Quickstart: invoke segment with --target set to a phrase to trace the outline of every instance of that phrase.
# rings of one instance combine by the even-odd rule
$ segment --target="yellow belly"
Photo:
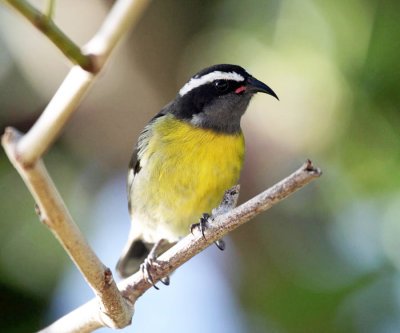
[[[233,135],[217,133],[211,130],[200,129],[169,115],[156,120],[149,132],[149,138],[148,145],[141,157],[141,169],[135,178],[131,195],[133,228],[137,218],[141,228],[145,234],[158,230],[179,237],[188,233],[190,224],[197,222],[202,213],[211,213],[212,209],[218,206],[225,191],[237,183],[243,163],[245,147],[243,133]],[[157,235],[156,238],[172,238],[168,235]]]

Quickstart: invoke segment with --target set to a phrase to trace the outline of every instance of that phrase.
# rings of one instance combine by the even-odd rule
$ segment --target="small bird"
[[[230,188],[238,182],[244,159],[245,143],[240,122],[253,95],[259,91],[278,98],[274,91],[265,84],[256,79],[240,66],[227,64],[220,64],[203,69],[192,77],[180,90],[175,99],[168,104],[149,122],[140,135],[129,165],[127,184],[128,207],[131,219],[131,227],[127,243],[117,265],[117,273],[122,278],[128,277],[137,271],[146,257],[156,250],[161,254],[189,232],[189,227],[203,215],[202,222],[218,206],[226,190]]]

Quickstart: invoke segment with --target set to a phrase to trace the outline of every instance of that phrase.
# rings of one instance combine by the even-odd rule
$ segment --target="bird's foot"
[[[195,223],[190,225],[190,230],[193,235],[193,229],[198,228],[201,232],[202,234],[204,239],[206,239],[205,234],[204,236],[204,231],[207,227],[208,220],[210,217],[210,215],[206,213],[203,213],[201,218],[199,219],[199,223]]]
[[[147,257],[144,261],[140,266],[140,269],[145,280],[149,283],[156,289],[158,290],[159,289],[155,284],[152,276],[150,270],[154,267],[155,259]]]
[[[201,232],[203,236],[204,239],[206,239],[205,235],[204,234],[205,229],[208,227],[208,220],[213,217],[206,213],[203,213],[201,218],[199,219],[199,223],[197,223],[191,224],[190,229],[190,230],[193,235],[193,230],[196,228],[198,228]],[[225,243],[222,239],[215,241],[215,244],[222,252],[225,248]]]
[[[140,269],[145,280],[152,285],[155,289],[159,290],[159,289],[155,284],[154,280],[151,274],[151,270],[153,269],[154,270],[158,263],[157,262],[157,253],[158,251],[162,246],[164,242],[164,239],[160,239],[153,247],[149,254],[141,265],[140,264]],[[161,278],[161,282],[166,285],[169,285],[169,276],[168,276]]]

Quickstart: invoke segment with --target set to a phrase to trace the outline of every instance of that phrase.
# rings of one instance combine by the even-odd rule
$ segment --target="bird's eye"
[[[214,85],[219,92],[223,92],[227,90],[229,86],[228,82],[225,80],[218,80],[214,82]]]

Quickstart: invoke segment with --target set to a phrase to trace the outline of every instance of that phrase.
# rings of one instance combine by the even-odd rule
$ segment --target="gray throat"
[[[249,95],[244,98],[231,100],[223,98],[217,99],[213,104],[206,106],[202,112],[193,115],[189,121],[192,125],[203,128],[212,129],[219,132],[230,134],[241,133],[240,121],[248,106],[252,95]]]

